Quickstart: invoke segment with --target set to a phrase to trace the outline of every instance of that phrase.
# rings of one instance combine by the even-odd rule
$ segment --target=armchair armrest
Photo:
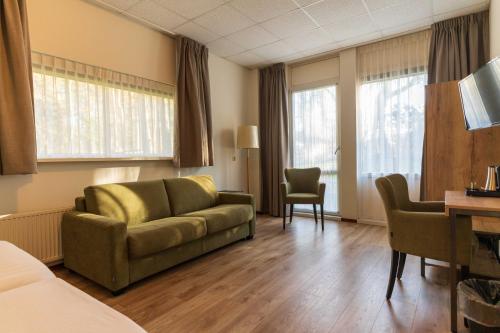
[[[290,192],[290,187],[289,183],[285,182],[282,182],[280,185],[280,190],[283,203],[287,202],[286,201],[287,196]]]
[[[445,205],[443,201],[423,201],[421,202],[411,202],[409,207],[411,211],[422,212],[444,212],[445,210]]]
[[[324,203],[324,199],[326,187],[326,184],[324,183],[320,183],[319,185],[318,194],[320,197],[321,203]]]
[[[100,284],[112,291],[116,291],[125,287],[129,284],[128,250],[127,245],[127,226],[125,222],[117,221],[107,217],[78,211],[73,211],[64,214],[61,225],[62,237],[62,244],[64,256],[64,265],[68,268],[75,271]]]
[[[255,199],[253,195],[244,193],[224,192],[218,192],[218,204],[247,204],[253,206],[253,216],[251,221],[249,222],[250,236],[252,236],[255,234],[256,222],[256,208]]]
[[[449,244],[450,234],[450,221],[448,216],[440,212],[422,212],[393,210],[389,227],[389,240],[392,248],[402,252],[433,259],[444,261],[449,261],[450,246]],[[471,219],[467,217],[458,217],[456,221],[457,258],[458,263],[469,266],[472,249],[472,232]]]

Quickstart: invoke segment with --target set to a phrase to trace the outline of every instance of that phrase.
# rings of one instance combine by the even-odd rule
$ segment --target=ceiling
[[[182,34],[207,45],[212,53],[247,67],[257,67],[276,62],[288,62],[407,32],[422,29],[437,21],[478,11],[488,8],[489,0],[91,0],[171,34]]]

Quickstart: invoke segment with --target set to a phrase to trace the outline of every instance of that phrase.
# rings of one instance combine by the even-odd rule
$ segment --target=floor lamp
[[[258,130],[258,126],[248,125],[242,125],[244,126],[239,126],[237,136],[237,148],[242,149],[247,149],[247,158],[246,156],[247,161],[246,180],[246,185],[247,193],[250,193],[249,188],[250,178],[249,174],[250,170],[249,158],[250,156],[250,149],[258,149],[259,147]]]

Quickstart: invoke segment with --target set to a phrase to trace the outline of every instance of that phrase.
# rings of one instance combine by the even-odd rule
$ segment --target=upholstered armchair
[[[283,230],[285,229],[286,213],[286,207],[288,203],[290,206],[290,223],[292,223],[294,204],[312,204],[314,213],[315,222],[317,223],[318,221],[316,205],[320,204],[322,230],[324,230],[324,197],[326,185],[319,182],[321,172],[320,168],[306,168],[302,169],[296,168],[291,168],[289,169],[285,169],[285,174],[286,182],[281,184],[281,191],[283,206]]]
[[[389,281],[385,298],[390,299],[396,278],[401,279],[407,254],[421,257],[421,276],[425,275],[425,258],[448,262],[450,250],[449,237],[449,218],[445,215],[443,202],[412,202],[409,198],[408,187],[405,177],[399,174],[395,174],[376,179],[375,183],[383,202],[388,222],[388,236],[390,245],[392,249],[392,256]],[[471,258],[472,228],[470,218],[457,218],[457,261],[462,267],[462,273],[467,273]]]

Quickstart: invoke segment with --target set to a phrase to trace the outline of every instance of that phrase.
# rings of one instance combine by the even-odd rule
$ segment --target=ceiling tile
[[[284,40],[285,44],[286,43],[298,51],[303,51],[321,46],[332,42],[332,38],[330,36],[326,31],[321,28],[316,29],[312,30],[303,34],[298,34],[290,37]]]
[[[187,18],[192,19],[213,9],[223,4],[224,4],[224,0],[155,0],[160,4],[165,7]]]
[[[397,5],[401,5],[408,2],[410,0],[364,0],[367,5],[370,11],[376,10],[388,7]]]
[[[241,30],[254,24],[254,22],[236,10],[231,7],[227,5],[223,5],[195,19],[195,22],[199,24],[209,30],[213,32],[223,36],[228,35],[237,31]]]
[[[141,0],[100,0],[102,1],[97,1],[97,3],[104,3],[110,5],[110,6],[120,10],[126,10],[140,1]]]
[[[160,27],[167,30],[170,30],[180,25],[186,21],[186,20],[177,14],[159,5],[151,0],[146,0],[140,2],[126,11],[129,13],[143,19]]]
[[[314,3],[317,3],[322,1],[324,0],[296,0],[297,4],[302,7],[310,5]]]
[[[372,21],[369,15],[363,15],[352,18],[323,26],[323,28],[329,32],[335,41],[341,41],[370,33],[377,32],[378,28]]]
[[[265,59],[273,59],[287,56],[298,52],[289,45],[282,41],[277,41],[277,42],[260,47],[252,50],[253,53]]]
[[[237,44],[224,38],[221,38],[209,43],[208,44],[207,46],[209,50],[210,51],[217,55],[221,57],[226,57],[238,54],[246,50]]]
[[[423,28],[428,27],[433,23],[433,19],[432,17],[428,17],[420,20],[414,21],[413,22],[390,28],[382,30],[382,32],[384,36],[390,36],[398,34],[407,33],[409,33],[413,31],[420,30]]]
[[[176,28],[175,28],[174,32],[188,37],[197,41],[201,43],[206,43],[215,40],[221,37],[191,21],[186,23]]]
[[[305,8],[303,9],[307,12],[321,25],[347,19],[351,17],[358,16],[363,14],[367,14],[366,8],[364,6],[361,0],[325,0],[323,1]]]
[[[376,24],[382,29],[386,29],[399,26],[421,20],[432,16],[432,4],[431,0],[420,0],[416,1],[410,1],[406,4],[389,7],[371,12]]]
[[[472,6],[483,5],[488,5],[489,1],[487,0],[433,0],[432,2],[434,15],[440,14],[465,8]]]
[[[310,30],[317,28],[317,26],[302,10],[298,9],[298,10],[293,11],[260,24],[264,27],[264,28],[280,38],[285,38],[297,34],[303,33]]]
[[[266,60],[256,55],[250,51],[249,51],[228,57],[227,59],[231,61],[239,64],[245,66],[254,66],[259,65],[263,63],[266,63]]]
[[[381,32],[373,32],[375,33],[371,33],[353,38],[345,40],[344,41],[339,43],[339,47],[345,48],[350,47],[369,42],[375,41],[382,38],[383,36]]]
[[[267,44],[272,43],[278,39],[273,35],[261,27],[256,25],[245,29],[225,37],[234,42],[247,49],[251,49]]]
[[[257,22],[261,22],[286,13],[290,11],[298,8],[292,0],[275,0],[271,1],[267,0],[232,0],[229,4],[253,20]]]

